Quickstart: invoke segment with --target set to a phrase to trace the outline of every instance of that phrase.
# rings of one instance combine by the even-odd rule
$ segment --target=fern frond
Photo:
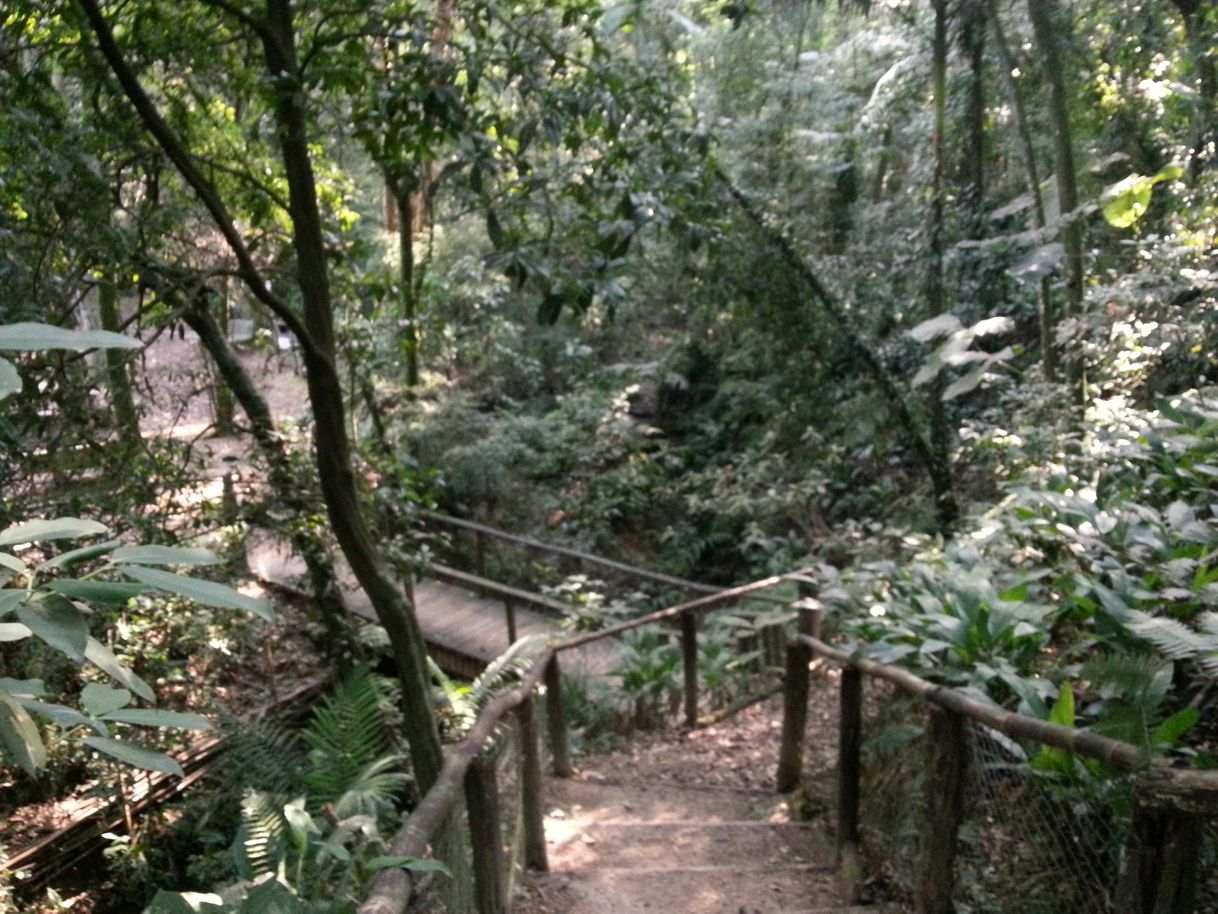
[[[300,772],[305,762],[305,748],[296,732],[280,721],[265,719],[246,723],[231,720],[222,724],[225,734],[224,766],[229,786],[241,791],[247,788],[278,794],[287,794],[298,787]]]
[[[334,803],[334,813],[340,820],[359,815],[376,817],[381,813],[394,811],[396,797],[404,791],[413,778],[405,771],[407,760],[402,754],[389,754],[375,759],[363,768],[349,788]]]
[[[284,855],[285,838],[288,825],[283,815],[281,799],[264,791],[247,790],[242,800],[241,813],[243,835],[239,836],[241,856],[253,876],[274,872]]]
[[[469,696],[476,713],[484,708],[494,695],[517,680],[530,669],[534,660],[547,643],[547,636],[538,634],[521,637],[502,654],[490,663],[472,684]]]
[[[386,753],[390,743],[384,708],[387,691],[384,680],[363,666],[355,670],[326,697],[301,735],[309,749],[309,769],[302,780],[309,791],[311,802],[321,805],[335,802],[358,782],[362,772],[371,763]]]
[[[1126,624],[1132,632],[1153,644],[1165,655],[1175,660],[1193,660],[1209,675],[1218,676],[1218,634],[1195,631],[1177,620],[1162,616],[1151,616],[1138,610],[1130,610]]]

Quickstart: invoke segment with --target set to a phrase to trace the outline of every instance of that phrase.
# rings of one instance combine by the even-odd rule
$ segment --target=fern
[[[263,791],[247,790],[242,801],[241,811],[242,825],[236,846],[240,848],[239,864],[244,864],[245,875],[253,877],[276,871],[286,852],[285,842],[288,826],[282,811],[282,798]]]
[[[300,771],[305,762],[305,749],[297,733],[279,721],[265,719],[244,724],[231,719],[222,725],[226,733],[225,769],[229,785],[241,790],[248,788],[278,794],[287,794],[298,788]]]
[[[514,643],[502,654],[490,663],[482,673],[473,682],[469,697],[476,713],[482,710],[496,694],[522,677],[532,666],[535,659],[547,643],[547,637],[539,634],[522,637]]]
[[[1200,620],[1205,631],[1197,631],[1174,619],[1163,616],[1152,616],[1137,610],[1130,610],[1126,622],[1130,631],[1151,643],[1166,656],[1174,660],[1192,660],[1208,675],[1218,677],[1218,613],[1203,613]]]
[[[308,791],[311,806],[338,805],[346,793],[353,790],[364,799],[349,801],[365,808],[386,806],[408,778],[405,774],[390,779],[383,768],[404,763],[403,757],[390,751],[390,737],[386,719],[389,688],[383,679],[364,667],[354,670],[316,710],[312,720],[300,736],[310,748],[308,770],[302,779]]]

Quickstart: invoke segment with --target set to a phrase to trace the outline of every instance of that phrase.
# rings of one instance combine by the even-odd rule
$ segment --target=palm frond
[[[282,798],[263,791],[247,790],[244,795],[241,808],[242,827],[237,838],[241,859],[251,876],[274,872],[285,854],[285,838],[288,826],[282,811]]]
[[[505,687],[512,684],[531,668],[536,657],[544,648],[547,642],[547,636],[538,634],[521,637],[502,654],[490,663],[482,673],[473,682],[469,697],[477,714],[493,697]]]
[[[1209,675],[1218,677],[1218,635],[1208,631],[1199,632],[1177,620],[1163,616],[1154,616],[1131,609],[1126,622],[1127,627],[1135,634],[1150,642],[1165,655],[1174,660],[1192,660]]]

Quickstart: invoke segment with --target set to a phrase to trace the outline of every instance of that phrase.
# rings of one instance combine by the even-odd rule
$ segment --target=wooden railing
[[[506,861],[497,810],[501,807],[494,765],[487,757],[487,742],[499,724],[511,713],[516,717],[522,758],[520,796],[523,824],[523,858],[526,868],[544,872],[548,867],[544,832],[543,785],[541,739],[535,716],[534,692],[543,684],[550,699],[544,704],[552,774],[562,778],[572,774],[559,654],[641,627],[679,620],[681,624],[686,723],[696,724],[698,699],[696,617],[789,580],[790,576],[776,576],[714,593],[603,629],[567,638],[546,646],[533,660],[515,688],[497,696],[480,712],[465,738],[448,752],[440,775],[391,842],[390,854],[395,857],[424,858],[442,826],[458,807],[458,798],[464,794],[468,813],[473,859],[474,896],[479,914],[504,914],[509,908],[506,892]],[[394,869],[379,873],[357,914],[404,914],[416,883],[410,870]]]
[[[1206,820],[1218,817],[1218,773],[1173,769],[1156,765],[1140,748],[1119,740],[1005,711],[924,679],[907,670],[875,662],[827,644],[812,633],[819,631],[819,611],[801,611],[801,632],[788,645],[784,693],[783,735],[776,781],[779,792],[791,792],[801,781],[812,658],[820,657],[840,667],[837,822],[838,862],[845,883],[860,879],[860,785],[864,675],[884,680],[927,702],[925,791],[926,815],[915,883],[917,914],[949,914],[953,911],[958,831],[964,815],[964,774],[968,767],[966,722],[982,725],[1016,740],[1029,740],[1098,761],[1118,772],[1135,773],[1132,833],[1125,850],[1125,864],[1116,893],[1118,914],[1187,914],[1194,910],[1200,849]]]
[[[474,571],[481,578],[487,577],[487,546],[490,541],[502,542],[522,549],[529,553],[551,555],[567,561],[580,571],[592,568],[613,572],[634,579],[662,585],[690,593],[719,594],[727,589],[658,572],[573,549],[555,545],[442,513],[423,509],[417,512],[420,519],[429,524],[464,532],[473,538]],[[764,602],[786,605],[789,601],[765,594],[753,597]]]

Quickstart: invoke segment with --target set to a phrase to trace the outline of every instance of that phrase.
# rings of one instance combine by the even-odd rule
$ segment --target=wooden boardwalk
[[[440,667],[450,674],[472,678],[510,646],[507,615],[503,602],[475,594],[465,589],[434,580],[415,583],[414,592],[417,616],[430,654]],[[273,583],[295,586],[305,573],[303,562],[284,541],[273,534],[266,533],[249,548],[247,556],[251,571],[260,578]],[[563,654],[564,673],[575,676],[606,675],[616,664],[616,650],[608,641],[602,641]],[[514,610],[517,638],[536,635],[558,639],[565,634],[558,618],[518,605]],[[366,596],[348,575],[343,596],[350,612],[370,621],[375,621],[375,614]]]

